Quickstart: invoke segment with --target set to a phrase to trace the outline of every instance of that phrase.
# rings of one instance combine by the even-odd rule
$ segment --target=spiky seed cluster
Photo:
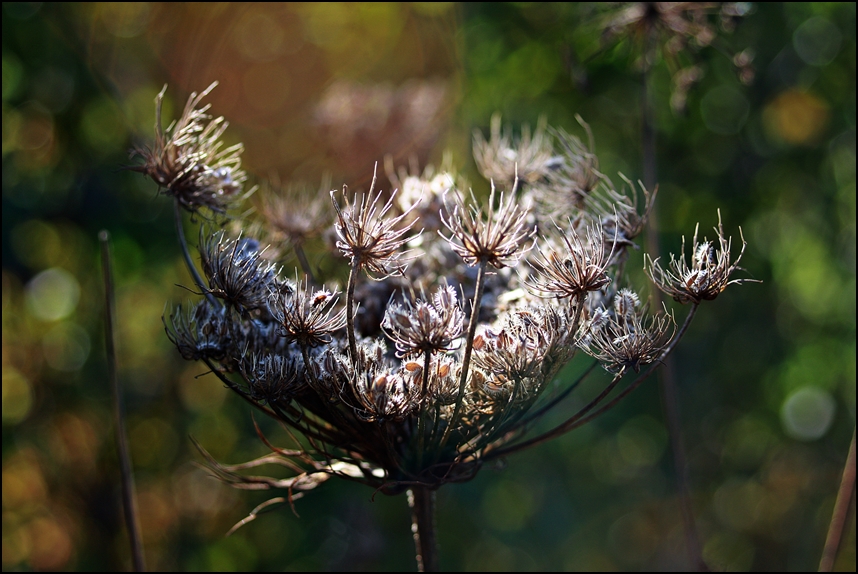
[[[344,255],[349,258],[353,267],[358,267],[376,275],[380,279],[395,273],[401,273],[408,259],[401,251],[415,222],[408,222],[408,211],[394,217],[388,215],[394,204],[395,191],[385,203],[381,203],[382,191],[373,194],[376,178],[374,174],[369,192],[360,194],[356,202],[350,204],[344,187],[343,194],[344,208],[337,203],[334,190],[330,192],[332,202],[337,214],[335,226],[338,237],[337,246]]]
[[[638,295],[628,290],[620,290],[615,297],[613,311],[609,313],[603,309],[592,318],[589,332],[582,344],[582,348],[589,354],[601,362],[607,371],[617,373],[629,368],[639,373],[640,367],[658,360],[672,339],[676,328],[672,315],[664,313],[646,317],[645,309],[641,309]]]
[[[262,404],[269,404],[291,399],[305,386],[304,367],[297,358],[277,354],[259,353],[250,353],[242,360],[239,368],[242,378],[247,382],[251,398],[258,401]]]
[[[209,105],[199,107],[201,101],[216,86],[217,81],[199,94],[191,93],[180,119],[163,129],[161,113],[166,87],[156,96],[155,142],[152,148],[137,147],[132,152],[131,156],[140,155],[144,161],[143,165],[128,168],[142,173],[151,178],[166,195],[173,197],[188,211],[197,212],[201,208],[207,208],[216,213],[224,213],[231,202],[235,201],[241,193],[246,174],[240,169],[243,147],[240,143],[223,149],[221,138],[229,123],[222,117],[213,118],[207,113]]]
[[[335,310],[338,299],[337,294],[324,288],[315,291],[310,288],[308,281],[305,279],[297,283],[295,291],[287,294],[277,289],[269,293],[268,309],[279,325],[281,335],[306,347],[317,347],[331,343],[332,334],[346,326],[345,309]]]
[[[482,207],[476,207],[476,199],[471,195],[472,202],[469,207],[465,207],[460,196],[456,193],[453,207],[447,206],[447,216],[441,218],[450,233],[449,237],[441,234],[455,252],[471,267],[484,262],[497,269],[512,265],[532,246],[523,246],[537,232],[527,226],[527,211],[520,208],[513,193],[505,201],[504,192],[500,193],[497,211],[494,206],[495,200],[495,189],[493,184],[485,213]]]
[[[242,313],[265,306],[270,290],[282,288],[277,279],[275,264],[263,260],[259,242],[250,238],[231,239],[222,231],[207,236],[202,234],[200,245],[200,251],[202,267],[209,284],[208,293],[223,300],[230,306]]]
[[[381,326],[385,333],[394,343],[399,357],[408,357],[412,355],[450,351],[454,341],[460,337],[463,331],[464,313],[458,305],[455,289],[449,286],[442,286],[433,296],[431,301],[419,300],[412,302],[407,298],[403,304],[394,303],[388,306]]]
[[[677,258],[671,253],[668,269],[662,269],[658,259],[653,260],[647,256],[645,260],[647,273],[658,288],[682,304],[691,302],[697,304],[704,300],[713,300],[731,284],[739,284],[753,280],[747,279],[730,279],[730,275],[735,271],[743,269],[737,265],[742,257],[747,244],[742,236],[742,246],[738,257],[731,263],[731,252],[732,238],[725,238],[719,209],[718,215],[719,223],[715,231],[717,235],[717,244],[704,238],[702,242],[698,241],[698,225],[695,230],[691,248],[690,264],[686,261],[685,248],[685,240],[683,236],[681,257]]]
[[[230,348],[231,332],[231,323],[227,317],[226,308],[212,306],[205,298],[185,314],[180,304],[168,319],[162,318],[168,338],[177,348],[184,359],[197,361],[205,359],[219,361],[225,358],[226,354]]]
[[[516,186],[517,179],[529,184],[543,178],[556,161],[550,136],[547,132],[547,125],[544,117],[539,120],[536,130],[532,135],[528,126],[523,126],[521,138],[514,138],[509,131],[502,132],[500,115],[496,114],[491,117],[490,128],[490,137],[488,142],[479,130],[474,132],[473,155],[481,174],[488,180],[500,182],[510,189]]]
[[[593,227],[586,230],[586,236],[583,240],[570,222],[570,229],[566,232],[557,226],[559,238],[546,238],[543,248],[537,250],[536,255],[529,263],[535,272],[526,282],[533,292],[539,296],[559,298],[571,298],[590,291],[597,291],[609,284],[611,280],[607,273],[607,268],[611,260],[613,247],[606,248],[601,228]],[[559,248],[551,247],[559,242],[562,244]]]

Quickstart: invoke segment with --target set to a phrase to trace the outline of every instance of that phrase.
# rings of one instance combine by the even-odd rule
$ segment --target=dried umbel
[[[327,256],[341,261],[349,273],[344,298],[310,278],[288,281],[257,238],[204,230],[199,244],[204,277],[195,278],[205,300],[164,320],[168,336],[185,359],[200,361],[231,390],[307,438],[308,447],[298,451],[277,450],[265,460],[298,469],[299,481],[242,477],[235,468],[211,463],[216,475],[244,488],[312,488],[329,475],[346,476],[389,494],[411,491],[415,506],[430,504],[430,492],[449,482],[471,480],[485,462],[537,444],[590,421],[642,382],[676,345],[692,318],[696,304],[678,330],[670,313],[649,314],[634,292],[616,287],[625,283],[625,256],[643,226],[654,196],[644,189],[645,204],[639,209],[635,195],[617,191],[597,172],[592,140],[585,150],[559,131],[559,152],[545,127],[516,143],[493,125],[492,149],[523,145],[515,157],[533,159],[527,186],[519,190],[513,177],[507,192],[492,191],[482,205],[471,191],[467,205],[454,176],[408,190],[410,204],[398,203],[395,189],[385,196],[372,185],[367,193],[331,193],[336,250]],[[718,244],[694,241],[691,263],[672,258],[668,272],[649,260],[648,272],[661,288],[682,302],[712,299],[731,283],[738,261],[730,262],[730,244],[718,225]],[[557,373],[581,352],[596,358],[614,376],[587,405],[562,415],[562,423],[532,439],[526,433],[546,412],[558,410],[578,383],[568,382],[550,398],[545,396]],[[544,176],[547,158],[558,158],[560,172],[570,179],[579,161],[581,201],[562,227],[538,218],[522,205],[539,205],[537,194],[560,181],[566,188],[551,191],[569,194],[568,181]],[[416,223],[432,210],[445,229],[420,236]],[[281,208],[266,204],[262,226],[282,226]],[[641,374],[613,399],[608,399],[627,372]],[[485,161],[487,142],[475,142]],[[536,226],[541,224],[542,240],[535,245]],[[325,277],[330,286],[344,274]]]
[[[155,140],[152,147],[138,147],[131,153],[143,158],[145,164],[129,168],[149,176],[166,195],[173,197],[185,209],[193,213],[205,208],[220,214],[225,213],[229,205],[240,197],[246,174],[240,169],[243,144],[238,144],[224,148],[221,138],[228,125],[223,117],[212,118],[207,112],[210,106],[199,107],[202,100],[217,85],[216,81],[200,94],[192,93],[180,118],[165,129],[162,123],[161,113],[166,87],[156,96]]]
[[[698,241],[697,227],[692,241],[690,265],[685,256],[685,241],[683,237],[682,253],[678,259],[671,253],[667,271],[663,269],[658,259],[654,260],[647,257],[647,271],[654,284],[665,293],[681,303],[699,303],[704,300],[713,300],[731,284],[737,284],[753,280],[741,278],[729,279],[733,272],[741,269],[738,265],[747,244],[742,237],[742,246],[737,258],[731,262],[732,238],[725,238],[719,210],[719,224],[715,229],[717,236],[717,244],[704,238],[702,242]]]

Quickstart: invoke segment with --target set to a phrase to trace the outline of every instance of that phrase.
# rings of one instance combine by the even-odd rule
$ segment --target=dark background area
[[[471,160],[470,139],[497,111],[518,130],[545,115],[549,124],[583,136],[576,113],[591,125],[603,172],[642,178],[640,46],[627,35],[606,39],[605,27],[628,7],[585,4],[153,4],[4,3],[2,27],[2,434],[3,570],[110,570],[131,564],[118,501],[119,487],[103,346],[101,285],[96,236],[102,228],[113,234],[121,365],[146,554],[152,570],[414,570],[409,514],[404,496],[387,497],[355,484],[331,480],[288,507],[264,515],[226,539],[225,532],[271,494],[235,491],[206,476],[189,434],[222,462],[239,463],[264,453],[248,407],[198,365],[183,362],[164,334],[160,315],[190,295],[178,285],[191,285],[174,238],[169,202],[141,175],[126,170],[129,149],[153,138],[154,96],[168,83],[164,120],[177,117],[189,93],[220,82],[207,101],[232,123],[226,138],[245,143],[244,164],[255,182],[273,176],[317,187],[328,173],[334,186],[367,187],[376,160],[439,162],[446,150],[479,193],[488,189]],[[732,287],[702,308],[674,357],[693,501],[705,559],[713,570],[816,570],[855,420],[855,3],[758,3],[727,33],[711,18],[718,36],[710,46],[690,45],[653,63],[651,99],[656,116],[660,240],[665,252],[676,251],[698,222],[711,238],[719,209],[737,254],[740,225],[748,245],[741,267],[763,283]],[[440,561],[445,570],[654,570],[687,568],[672,462],[656,381],[652,379],[610,414],[549,444],[510,458],[503,468],[486,468],[471,482],[438,491]],[[697,64],[703,76],[689,91],[684,113],[671,108],[675,72]],[[852,520],[836,568],[855,570],[855,528]],[[747,49],[754,54],[754,81],[743,83],[731,57]],[[287,444],[286,432],[256,417],[274,444]],[[578,398],[586,402],[605,373]]]

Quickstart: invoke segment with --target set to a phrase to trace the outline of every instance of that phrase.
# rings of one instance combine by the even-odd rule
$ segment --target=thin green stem
[[[133,563],[135,571],[142,572],[146,570],[141,534],[139,525],[133,473],[127,439],[122,391],[118,380],[116,346],[115,311],[115,301],[108,232],[104,230],[99,233],[105,294],[105,337],[108,372],[113,399],[113,407],[115,423],[115,435],[120,466],[122,501],[125,521],[130,543]]]
[[[416,549],[417,568],[419,572],[435,572],[439,571],[435,518],[435,492],[424,486],[414,486],[408,490],[407,495],[412,514],[412,531]]]

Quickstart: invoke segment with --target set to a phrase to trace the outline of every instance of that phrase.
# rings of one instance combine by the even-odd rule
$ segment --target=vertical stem
[[[819,572],[831,572],[841,544],[855,491],[856,475],[856,435],[854,429],[853,436],[844,469],[828,533],[819,566]]]
[[[416,549],[417,568],[419,572],[439,572],[437,545],[435,527],[435,492],[426,487],[416,486],[407,491],[408,500],[412,513],[412,531]]]
[[[353,262],[348,279],[347,294],[347,330],[351,360],[353,364],[357,359],[356,342],[354,318],[354,295],[356,279],[359,267],[358,262]]]
[[[428,350],[424,354],[424,362],[422,376],[422,386],[420,398],[420,410],[418,416],[418,468],[422,471],[425,440],[425,429],[426,407],[429,403],[427,395],[431,354]]]
[[[177,235],[185,263],[194,281],[211,305],[217,305],[217,300],[208,290],[196,267],[193,263],[188,247],[183,228],[181,208],[178,200],[174,200],[174,213]]]
[[[696,571],[708,571],[703,558],[691,500],[686,456],[681,427],[673,358],[666,357],[664,367],[659,374],[659,388],[666,421],[676,475],[678,493],[688,554],[691,565]],[[647,51],[642,81],[642,136],[643,178],[645,189],[650,190],[655,188],[657,178],[656,135],[654,113],[650,99],[650,67],[655,61],[655,40],[651,38]],[[654,205],[650,212],[647,224],[646,242],[647,252],[654,257],[660,257],[657,205]],[[656,307],[663,302],[660,290],[653,290]]]
[[[103,229],[99,234],[105,295],[105,337],[108,371],[113,399],[113,407],[115,422],[115,436],[120,464],[123,511],[131,547],[132,559],[135,571],[140,572],[145,571],[145,562],[141,535],[137,515],[137,508],[134,490],[134,481],[126,435],[123,399],[118,380],[115,338],[115,302],[109,244],[109,233]]]
[[[467,381],[470,360],[472,352],[476,329],[478,324],[478,318],[484,286],[487,261],[480,261],[477,275],[474,298],[472,304],[472,308],[465,345],[460,382],[456,401],[453,413],[440,445],[439,452],[446,442],[456,422],[461,406]]]

